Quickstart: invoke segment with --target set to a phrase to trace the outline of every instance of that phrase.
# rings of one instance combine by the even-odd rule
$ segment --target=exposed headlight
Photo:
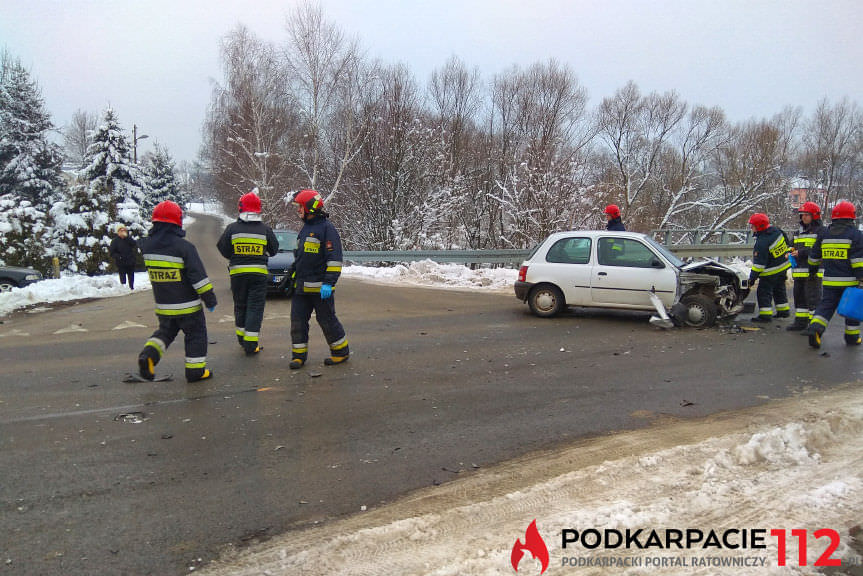
[[[41,279],[41,275],[39,274],[29,274],[25,276],[25,280],[32,281]]]

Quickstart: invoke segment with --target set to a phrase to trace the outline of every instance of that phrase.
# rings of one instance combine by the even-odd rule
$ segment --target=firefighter
[[[846,288],[863,284],[863,233],[855,226],[856,212],[854,205],[847,201],[840,201],[832,209],[830,226],[821,230],[810,252],[808,262],[813,269],[820,265],[823,269],[823,295],[805,332],[809,339],[809,345],[817,349],[821,344],[821,338],[838,306],[841,298]],[[847,345],[861,345],[860,322],[846,317],[844,338]]]
[[[798,211],[800,220],[799,228],[794,237],[794,242],[791,254],[794,258],[792,271],[794,304],[795,308],[795,321],[785,329],[791,331],[801,331],[807,328],[817,305],[821,297],[821,279],[817,269],[809,266],[808,261],[810,252],[822,228],[820,207],[816,203],[809,201],[801,205]]]
[[[248,356],[257,355],[263,349],[260,345],[260,332],[265,308],[268,276],[268,257],[278,253],[278,240],[270,227],[261,221],[261,201],[258,195],[253,191],[242,196],[238,202],[239,220],[228,225],[217,243],[218,250],[229,262],[230,285],[233,297],[236,335],[240,345]]]
[[[791,266],[787,254],[789,249],[785,234],[778,228],[771,226],[767,215],[762,213],[754,213],[748,221],[756,239],[753,254],[753,262],[749,279],[750,286],[758,280],[756,296],[760,314],[750,319],[754,322],[766,323],[771,321],[774,314],[772,305],[775,303],[777,319],[790,317],[790,308],[785,284],[788,270]]]
[[[207,334],[203,305],[213,312],[217,302],[213,288],[194,245],[184,239],[185,232],[182,228],[182,211],[179,205],[170,201],[163,201],[154,208],[152,216],[153,226],[149,234],[142,243],[145,264],[151,283],[159,327],[147,341],[138,358],[139,374],[144,379],[153,380],[155,376],[154,369],[181,329],[185,334],[185,378],[190,383],[211,378],[213,374],[206,366]]]
[[[292,199],[297,205],[298,215],[303,221],[303,226],[299,233],[293,268],[291,272],[294,289],[292,300],[291,317],[292,359],[289,365],[291,369],[301,368],[307,360],[308,350],[309,321],[313,310],[330,348],[330,356],[325,359],[326,366],[344,363],[349,358],[349,348],[344,329],[336,316],[334,301],[334,288],[340,276],[342,265],[342,246],[338,232],[329,220],[320,194],[313,190],[300,190]]]
[[[620,208],[614,204],[610,204],[603,210],[607,221],[606,230],[613,231],[626,231],[626,228],[622,221]]]

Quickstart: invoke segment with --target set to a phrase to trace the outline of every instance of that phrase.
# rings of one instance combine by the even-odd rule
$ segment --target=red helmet
[[[258,195],[253,192],[249,192],[241,197],[239,200],[238,207],[239,212],[246,212],[261,213],[261,201]]]
[[[152,214],[152,222],[164,222],[173,224],[182,227],[182,219],[183,217],[182,210],[177,203],[170,201],[163,201],[156,205]]]
[[[621,216],[621,212],[618,206],[614,204],[610,204],[604,209],[604,213],[611,216],[613,218],[618,218]]]
[[[292,201],[303,208],[304,216],[305,217],[318,214],[324,210],[324,205],[322,197],[317,191],[306,189],[296,193]]]
[[[814,220],[821,220],[821,213],[820,208],[815,202],[808,201],[803,204],[799,207],[798,213],[807,213],[811,215]]]
[[[832,208],[831,215],[831,219],[856,219],[856,211],[854,206],[851,202],[845,201],[840,201]]]
[[[748,223],[754,226],[756,231],[762,231],[767,229],[770,224],[767,215],[762,213],[754,213],[749,219]]]

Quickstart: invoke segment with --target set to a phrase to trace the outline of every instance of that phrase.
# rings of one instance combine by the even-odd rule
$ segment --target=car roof
[[[572,230],[570,231],[557,232],[550,235],[546,240],[547,241],[576,236],[593,238],[611,236],[625,238],[643,239],[647,237],[645,234],[636,232],[622,231],[598,230]]]

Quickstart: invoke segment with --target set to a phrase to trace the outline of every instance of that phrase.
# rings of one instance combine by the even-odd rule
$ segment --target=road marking
[[[134,322],[130,321],[124,321],[124,322],[111,329],[114,330],[121,330],[131,328],[146,328],[147,326]]]
[[[58,334],[78,332],[88,332],[88,330],[84,328],[80,325],[77,325],[73,323],[66,328],[61,329],[54,332],[53,334]]]
[[[0,338],[21,336],[23,337],[30,336],[30,334],[17,329],[14,329],[4,334],[0,334]]]

